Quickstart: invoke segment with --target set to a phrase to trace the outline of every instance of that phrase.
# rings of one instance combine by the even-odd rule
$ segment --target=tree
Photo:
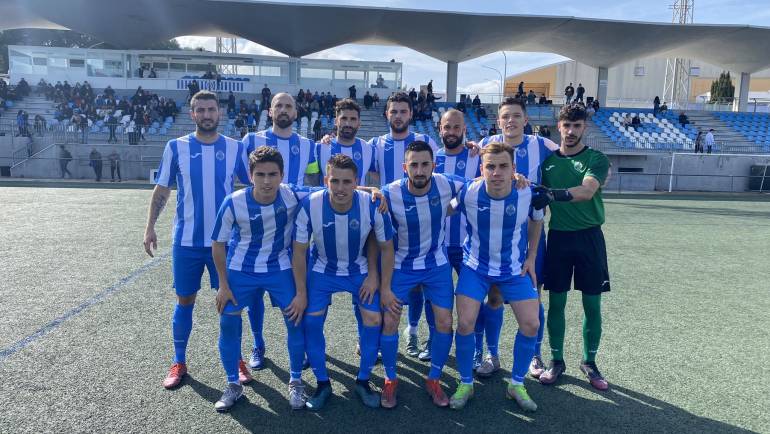
[[[734,97],[735,87],[732,82],[729,71],[725,72],[723,70],[718,79],[711,83],[711,96],[710,103],[731,103]]]
[[[22,45],[56,47],[85,48],[96,46],[101,49],[113,49],[118,48],[91,36],[70,30],[34,29],[12,29],[10,30],[0,31],[0,71],[7,72],[9,67],[8,50],[8,45]],[[142,46],[120,47],[125,49],[166,50],[179,50],[181,46],[174,40],[169,40]]]

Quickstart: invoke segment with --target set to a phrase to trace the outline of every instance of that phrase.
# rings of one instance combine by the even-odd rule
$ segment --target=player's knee
[[[195,303],[196,299],[196,294],[191,294],[193,295],[185,296],[178,296],[178,304],[184,306],[192,305]]]
[[[451,313],[447,312],[442,312],[435,315],[435,326],[438,331],[442,333],[450,333],[452,328],[452,322],[453,324]]]
[[[384,314],[382,319],[383,331],[386,334],[392,334],[396,332],[398,328],[400,321],[400,316],[397,316],[389,312]]]
[[[325,310],[319,310],[321,311],[309,312],[304,315],[306,316],[317,317],[325,314]]]
[[[460,334],[465,335],[473,332],[475,329],[476,318],[465,315],[461,315],[463,316],[458,316],[457,328],[457,332]]]
[[[536,317],[524,320],[519,323],[519,327],[522,333],[527,336],[532,336],[536,335],[540,325],[540,320]]]
[[[382,315],[378,312],[370,311],[366,309],[360,309],[364,325],[368,327],[376,327],[382,325]]]

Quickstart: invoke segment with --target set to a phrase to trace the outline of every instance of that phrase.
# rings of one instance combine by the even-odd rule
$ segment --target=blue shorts
[[[535,264],[536,276],[538,285],[542,285],[544,282],[545,260],[546,252],[546,236],[543,228],[538,246],[538,250]]]
[[[505,302],[514,302],[531,299],[537,299],[538,295],[537,291],[533,286],[532,280],[528,275],[522,276],[518,275],[490,276],[483,275],[464,265],[460,273],[455,294],[469,297],[478,301],[483,302],[491,286],[494,285],[498,287]]]
[[[216,289],[219,287],[218,275],[214,264],[211,247],[189,247],[173,245],[172,250],[172,263],[173,285],[177,295],[183,297],[195,294],[201,287],[201,279],[203,275],[204,268],[208,268],[211,288]]]
[[[454,301],[453,292],[452,270],[450,264],[446,264],[430,270],[403,270],[397,269],[393,271],[391,288],[395,296],[404,304],[408,304],[410,290],[416,286],[421,285],[426,298],[433,304],[440,307],[452,310]]]
[[[283,310],[290,304],[296,294],[295,284],[291,270],[286,270],[274,272],[258,273],[229,270],[227,271],[230,288],[237,303],[237,307],[228,301],[222,313],[236,312],[246,307],[250,306],[257,300],[262,298],[267,290],[273,305]]]
[[[463,264],[463,250],[462,246],[447,246],[447,256],[450,264],[453,269],[459,274],[462,268]]]
[[[352,296],[353,304],[358,305],[363,308],[375,312],[380,312],[380,300],[379,291],[375,292],[372,303],[368,304],[362,303],[359,299],[359,292],[360,288],[368,274],[363,274],[352,276],[338,276],[330,275],[310,270],[307,276],[307,290],[308,306],[305,313],[311,313],[321,311],[327,308],[331,303],[333,293],[341,292],[349,292]]]

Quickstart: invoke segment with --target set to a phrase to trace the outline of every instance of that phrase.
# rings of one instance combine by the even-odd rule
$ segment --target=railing
[[[670,192],[710,192],[739,193],[752,192],[770,194],[770,172],[764,176],[737,175],[654,173],[618,172],[612,173],[609,180],[601,189],[606,193],[620,193],[653,191]]]
[[[620,153],[657,153],[688,152],[694,152],[694,141],[689,141],[680,140],[661,142],[650,140],[632,140],[633,146],[629,147],[620,145],[608,138],[603,138],[599,133],[595,133],[584,139],[584,143],[593,148],[603,152]],[[737,154],[761,154],[770,153],[770,148],[759,145],[735,145],[730,142],[720,141],[716,141],[709,153],[708,148],[705,144],[703,153],[718,154],[726,153]]]

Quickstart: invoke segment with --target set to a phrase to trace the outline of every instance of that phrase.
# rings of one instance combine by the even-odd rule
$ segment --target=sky
[[[485,0],[481,1],[455,0],[390,1],[384,0],[331,1],[319,0],[282,0],[281,3],[303,3],[384,7],[481,13],[524,14],[657,22],[671,22],[672,14],[670,6],[675,0],[585,0],[566,5],[564,0]],[[393,59],[403,64],[403,84],[411,89],[434,79],[434,90],[443,91],[446,86],[446,64],[430,57],[405,47],[348,44],[305,56],[311,58],[355,60],[372,60]],[[500,74],[486,67],[494,68],[501,72],[506,71],[508,76],[568,59],[562,56],[550,53],[529,53],[506,51],[507,65],[501,52],[494,53],[459,64],[458,77],[458,86],[460,93],[498,93],[500,89]],[[695,0],[694,22],[704,24],[738,24],[770,27],[770,0]],[[276,55],[283,55],[268,48],[246,40],[238,39],[238,53]],[[183,47],[215,49],[215,39],[191,36],[176,38]]]

